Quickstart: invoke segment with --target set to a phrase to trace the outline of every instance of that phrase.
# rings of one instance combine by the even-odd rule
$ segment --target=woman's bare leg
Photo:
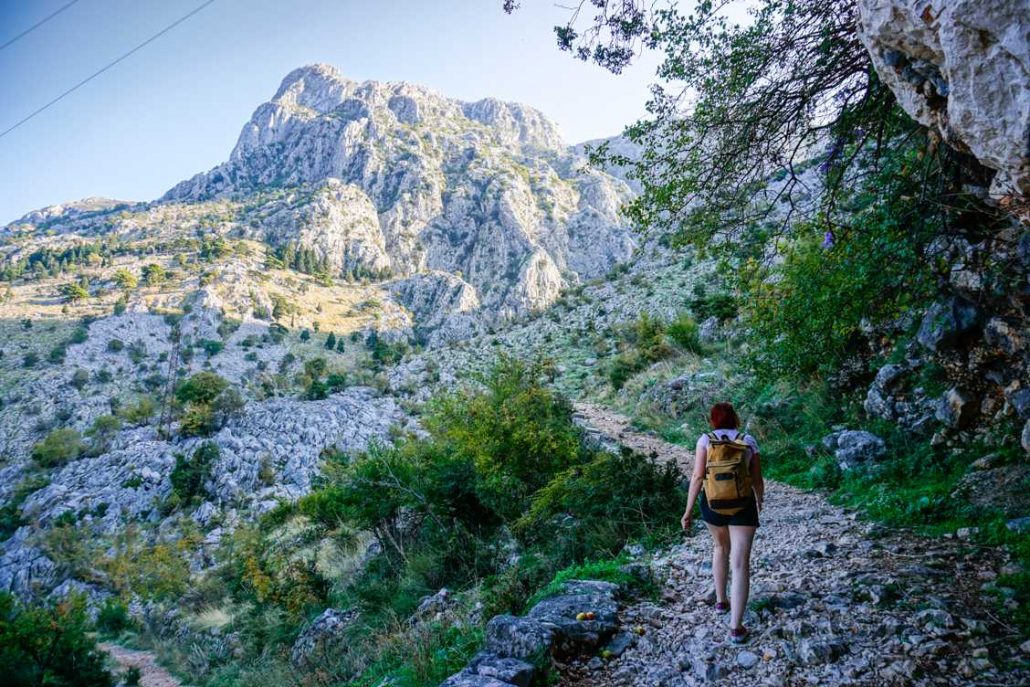
[[[727,527],[714,526],[706,522],[705,523],[713,538],[713,575],[715,586],[716,601],[724,604],[727,600],[726,588],[727,584],[728,561],[731,543],[729,532]]]
[[[748,600],[749,594],[750,570],[750,556],[753,539],[756,531],[755,526],[728,526],[733,573],[731,601],[731,629],[740,628]]]

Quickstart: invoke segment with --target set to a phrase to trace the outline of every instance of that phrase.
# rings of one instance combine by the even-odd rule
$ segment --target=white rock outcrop
[[[1030,196],[1030,4],[1024,0],[859,0],[859,37],[868,50],[879,75],[891,89],[906,112],[922,124],[938,132],[947,143],[976,157],[984,166],[997,170],[990,193],[999,200],[1009,197],[1025,200]]]

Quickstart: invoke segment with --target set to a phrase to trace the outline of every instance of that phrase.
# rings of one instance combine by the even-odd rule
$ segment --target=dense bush
[[[52,431],[40,442],[34,445],[32,451],[32,457],[41,467],[57,467],[77,458],[82,454],[86,447],[80,434],[74,428],[60,428]]]
[[[318,528],[349,540],[355,531],[372,532],[382,551],[336,593],[333,603],[361,607],[365,621],[351,656],[339,657],[337,668],[348,664],[370,666],[369,653],[382,660],[376,676],[397,675],[401,665],[388,657],[394,622],[411,614],[422,597],[443,587],[460,590],[480,585],[487,611],[522,611],[526,601],[565,567],[590,559],[612,557],[630,540],[664,540],[675,530],[683,503],[676,469],[634,455],[612,455],[586,447],[568,402],[543,385],[550,367],[503,358],[471,388],[453,392],[431,402],[424,421],[429,437],[388,446],[375,446],[360,456],[328,456],[325,483],[300,501],[296,509]],[[279,540],[259,537],[248,544],[248,554],[235,553],[237,590],[245,599],[279,603],[287,613],[298,604],[294,594],[318,609],[310,596],[320,594],[318,572],[294,561],[295,567],[284,566],[283,554],[269,554]],[[520,540],[520,563],[511,567],[502,552],[513,544],[512,533]],[[456,647],[459,640],[452,638],[437,650]],[[283,574],[295,582],[283,586]],[[353,677],[343,672],[343,683]]]
[[[621,331],[620,353],[610,364],[608,371],[609,380],[615,389],[620,389],[635,373],[672,354],[672,349],[665,343],[666,329],[662,321],[646,312],[642,312],[635,322]]]
[[[116,636],[131,627],[131,622],[126,605],[120,601],[112,599],[108,599],[100,609],[95,622],[96,629],[101,633],[107,636]]]
[[[120,418],[130,425],[139,425],[145,423],[153,416],[157,409],[157,405],[153,398],[147,395],[141,395],[131,402],[120,406],[115,414]]]
[[[738,315],[738,305],[736,299],[731,294],[723,292],[709,292],[703,284],[697,283],[694,288],[692,297],[688,302],[690,309],[698,320],[705,320],[710,317],[714,317],[721,321],[732,319]]]
[[[210,441],[205,441],[196,448],[190,457],[177,453],[175,465],[170,475],[173,494],[178,498],[180,504],[185,505],[191,504],[204,494],[204,484],[211,478],[213,468],[220,455],[220,451],[218,445]]]
[[[0,592],[0,673],[3,684],[15,687],[107,687],[113,684],[112,677],[105,667],[104,657],[88,633],[89,622],[84,601],[80,599],[67,600],[54,606],[37,606],[23,605],[8,593]]]
[[[669,339],[681,348],[687,351],[700,354],[704,351],[699,338],[699,329],[697,323],[689,314],[681,313],[676,319],[669,323],[666,330]]]
[[[229,382],[215,373],[207,371],[202,371],[191,376],[177,387],[175,393],[176,399],[181,403],[192,403],[211,404],[219,394],[229,387]]]

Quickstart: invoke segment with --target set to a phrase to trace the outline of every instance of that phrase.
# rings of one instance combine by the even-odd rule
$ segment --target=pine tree
[[[333,332],[330,332],[326,340],[325,345],[326,350],[334,350],[337,342],[337,338]]]

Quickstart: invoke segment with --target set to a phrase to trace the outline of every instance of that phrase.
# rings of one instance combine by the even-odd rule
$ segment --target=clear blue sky
[[[523,8],[512,17],[502,13],[500,0],[220,0],[0,140],[0,226],[42,206],[96,195],[129,200],[153,200],[178,181],[224,161],[253,110],[273,95],[281,79],[294,67],[317,62],[332,63],[351,79],[420,82],[446,95],[466,100],[490,96],[532,104],[558,123],[568,143],[614,134],[641,115],[658,58],[648,55],[619,77],[575,60],[556,49],[551,28],[569,15],[551,0],[523,0]],[[198,5],[203,0],[81,0],[0,52],[0,132]],[[64,0],[0,0],[0,45],[68,2]]]

